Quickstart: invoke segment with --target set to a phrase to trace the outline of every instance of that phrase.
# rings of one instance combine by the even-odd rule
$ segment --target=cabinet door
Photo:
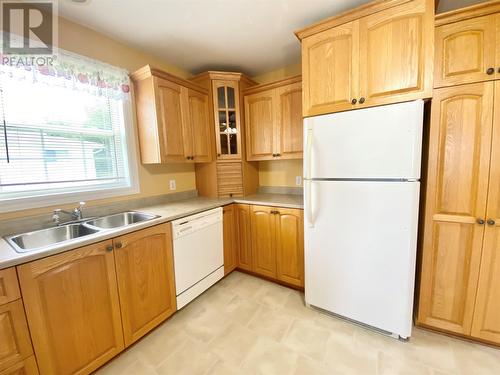
[[[276,151],[281,159],[301,159],[303,156],[303,131],[302,108],[302,83],[298,82],[293,84],[282,87],[276,89],[276,95],[277,113],[278,117],[275,129]]]
[[[182,90],[181,86],[163,79],[155,77],[156,107],[158,126],[162,162],[182,162],[187,161],[185,150],[185,119],[182,114]]]
[[[170,224],[163,224],[121,236],[114,239],[116,268],[122,316],[125,345],[128,346],[137,340],[171,315],[176,311],[176,299],[174,277],[171,228]]]
[[[304,254],[303,223],[303,210],[279,208],[276,223],[276,242],[277,264],[277,276],[279,280],[301,287],[304,287]]]
[[[217,158],[220,160],[241,160],[242,140],[240,116],[240,107],[239,84],[237,81],[222,80],[212,80],[215,123],[216,144],[217,152]]]
[[[275,90],[271,89],[266,91],[244,96],[245,110],[245,116],[247,155],[247,160],[272,160],[275,153],[274,147],[275,143],[274,137],[275,133],[274,128],[277,117],[275,111]]]
[[[485,229],[479,280],[472,330],[472,336],[498,344],[500,344],[500,112],[500,85],[496,82],[495,89],[495,109],[490,173],[487,212],[486,216],[487,222]]]
[[[250,206],[242,204],[235,204],[234,207],[235,210],[236,228],[237,237],[236,240],[238,251],[238,267],[248,271],[252,271],[252,252],[251,247],[250,210]]]
[[[0,307],[0,373],[4,370],[31,355],[33,351],[28,328],[24,311],[22,300],[17,300],[1,306]]]
[[[252,243],[253,271],[259,274],[273,278],[276,278],[276,254],[275,237],[276,215],[273,213],[277,210],[273,207],[261,206],[252,206],[251,210],[251,229]]]
[[[123,336],[114,259],[110,240],[91,245],[18,266],[18,272],[27,318],[40,371],[43,374],[87,374],[92,372],[117,354],[123,349]]]
[[[4,370],[0,370],[0,375],[37,375],[39,374],[35,358],[34,356],[30,356],[24,360]]]
[[[421,324],[465,335],[470,335],[485,226],[476,221],[485,218],[487,194],[493,107],[493,83],[482,83],[435,90],[432,105],[424,233],[419,312],[418,320]]]
[[[435,67],[434,86],[438,87],[491,80],[498,78],[495,67],[496,15],[489,15],[491,16],[480,17],[441,26],[436,28],[435,35]],[[490,75],[486,72],[492,67],[494,73]]]
[[[18,281],[16,272],[15,267],[11,267],[0,271],[0,305],[13,301],[20,298],[20,294]]]
[[[235,213],[233,205],[228,205],[223,208],[223,232],[224,254],[224,265],[225,275],[226,275],[233,271],[237,266],[236,230],[235,225]]]
[[[355,21],[331,29],[306,38],[302,42],[302,68],[303,90],[303,117],[346,110],[353,108],[351,100],[358,97],[359,77],[359,22]]]
[[[194,158],[193,162],[208,162],[212,161],[212,144],[211,129],[208,118],[209,118],[208,105],[208,95],[200,93],[194,90],[189,89],[187,90],[188,100],[188,111],[187,115],[192,141],[191,151],[187,153]]]
[[[432,96],[432,78],[434,27],[433,0],[415,0],[360,19],[360,97],[367,101],[359,106],[369,106],[406,101]]]

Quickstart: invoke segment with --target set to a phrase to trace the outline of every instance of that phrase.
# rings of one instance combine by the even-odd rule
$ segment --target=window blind
[[[100,96],[90,91],[74,89],[67,85],[51,84],[50,76],[41,82],[28,79],[19,79],[4,73],[0,78],[0,123],[3,128],[0,134],[0,200],[64,192],[85,191],[89,189],[123,187],[131,186],[127,164],[124,113],[124,102],[120,97]]]

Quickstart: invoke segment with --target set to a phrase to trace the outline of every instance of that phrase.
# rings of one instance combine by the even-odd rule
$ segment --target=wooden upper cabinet
[[[223,208],[223,233],[224,255],[224,270],[226,275],[233,271],[237,267],[238,263],[237,243],[236,238],[237,237],[235,221],[235,210],[234,205],[228,205]]]
[[[20,299],[0,306],[0,374],[7,370],[9,368],[23,361],[33,353],[33,350],[22,301]]]
[[[418,321],[422,324],[460,334],[469,335],[471,331],[485,227],[479,220],[486,220],[486,210],[491,143],[493,107],[493,83],[489,82],[435,90],[432,103],[424,236]],[[492,232],[492,227],[486,230]]]
[[[176,311],[176,298],[174,280],[171,227],[169,223],[156,226],[128,234],[114,239],[116,270],[122,317],[125,345],[128,346],[144,335],[171,315]]]
[[[500,51],[496,46],[497,40],[497,15],[489,15],[443,25],[435,28],[435,65],[434,86],[439,87],[498,79],[499,75],[497,68],[500,66],[500,62],[496,56]]]
[[[359,22],[360,37],[359,102],[365,100],[364,106],[369,106],[406,101],[432,96],[432,81],[434,26],[433,1],[425,0],[415,0],[363,18]]]
[[[486,221],[479,280],[475,305],[475,309],[471,335],[477,338],[498,344],[500,344],[500,112],[500,84],[495,83],[495,95],[494,118],[489,185],[488,200],[485,220]]]
[[[29,326],[38,363],[41,374],[89,374],[120,352],[124,348],[121,317],[119,307],[114,258],[111,240],[91,245],[21,265],[17,268]]]
[[[274,125],[276,121],[275,104],[276,99],[275,92],[273,89],[245,96],[244,100],[245,104],[245,122],[247,131],[246,135],[247,139],[247,160],[268,160],[273,158],[274,154],[274,148],[275,136]]]
[[[11,267],[0,271],[0,305],[13,301],[20,298],[20,293],[18,281],[15,267]]]
[[[160,141],[159,143],[162,162],[177,162],[185,160],[185,153],[189,151],[185,149],[186,143],[189,145],[185,140],[191,135],[186,133],[187,128],[181,111],[182,99],[182,91],[181,86],[170,81],[154,77],[156,92],[157,111],[158,121],[158,129]],[[144,147],[148,147],[146,144]]]
[[[295,159],[303,157],[303,130],[302,107],[302,82],[296,82],[276,89],[276,105],[278,106],[277,115],[278,113],[277,123],[275,127],[275,147],[276,153],[280,159]]]
[[[276,243],[277,265],[277,278],[282,281],[300,287],[304,287],[304,250],[303,227],[303,210],[278,208],[276,216]]]
[[[302,42],[302,65],[303,87],[303,116],[309,116],[345,110],[353,108],[351,101],[358,98],[359,42],[359,22],[353,21],[306,38]]]
[[[302,158],[303,143],[302,109],[302,89],[301,76],[294,77],[271,83],[252,87],[245,91],[244,101],[245,105],[247,153],[247,160],[256,161],[262,160],[293,159]]]
[[[186,153],[193,156],[195,162],[210,162],[213,158],[211,143],[212,135],[209,119],[209,109],[208,96],[192,89],[188,89],[188,95],[187,93],[189,113],[188,119],[189,125],[189,131],[192,136],[187,139],[192,140],[190,150]]]
[[[266,206],[251,206],[251,230],[253,266],[252,271],[265,276],[273,278],[277,278],[276,259],[275,234],[275,208]]]
[[[234,207],[236,233],[237,235],[236,240],[238,251],[238,267],[245,270],[250,271],[252,270],[251,228],[250,224],[251,218],[251,209],[249,205],[241,204],[235,204]]]
[[[434,22],[434,0],[402,0],[400,1],[377,1],[324,21],[318,23],[296,33],[302,42],[303,102],[303,113],[305,117],[365,107],[432,97]]]
[[[212,138],[209,131],[208,92],[202,87],[149,66],[142,68],[131,75],[134,82],[141,158],[142,164],[155,164],[175,162],[207,162],[212,160]]]

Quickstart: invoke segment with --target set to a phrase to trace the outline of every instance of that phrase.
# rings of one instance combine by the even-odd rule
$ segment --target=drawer
[[[34,356],[30,356],[24,360],[4,370],[0,370],[0,375],[39,375],[37,364]]]
[[[24,310],[23,304],[21,300],[17,300],[0,306],[0,373],[5,370],[24,360],[33,354],[33,350],[30,337]]]
[[[2,305],[18,299],[20,298],[20,291],[15,267],[11,267],[0,271],[0,305]]]

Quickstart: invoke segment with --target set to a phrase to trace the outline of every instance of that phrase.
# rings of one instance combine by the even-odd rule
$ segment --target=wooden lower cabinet
[[[13,301],[20,298],[20,293],[18,281],[15,267],[11,267],[0,271],[0,305]]]
[[[20,363],[26,358],[32,355],[33,351],[29,332],[27,324],[22,301],[20,299],[0,306],[0,374],[5,370]]]
[[[252,271],[252,261],[251,238],[250,222],[251,218],[251,213],[250,206],[245,204],[235,204],[234,207],[235,213],[236,239],[238,247],[238,267],[244,270]]]
[[[0,375],[37,375],[39,374],[36,361],[34,356],[30,356],[24,360],[4,370],[0,370]]]
[[[273,207],[261,206],[252,206],[251,211],[251,243],[253,263],[252,271],[271,278],[276,278],[276,257],[275,234],[275,219],[274,214],[275,210]]]
[[[237,249],[238,249],[236,241],[237,235],[236,231],[235,218],[235,209],[233,204],[223,207],[223,233],[224,255],[224,274],[226,275],[233,271],[237,267],[238,263],[238,256]]]
[[[112,242],[109,240],[56,255],[18,266],[18,273],[35,352],[41,374],[89,374],[124,349],[124,345]]]
[[[279,208],[276,217],[276,236],[277,276],[278,280],[300,287],[304,287],[304,254],[303,221],[303,210]]]
[[[113,239],[115,251],[116,271],[122,319],[125,347],[130,345],[173,314],[176,310],[176,297],[174,279],[173,258],[171,224],[162,224]]]

